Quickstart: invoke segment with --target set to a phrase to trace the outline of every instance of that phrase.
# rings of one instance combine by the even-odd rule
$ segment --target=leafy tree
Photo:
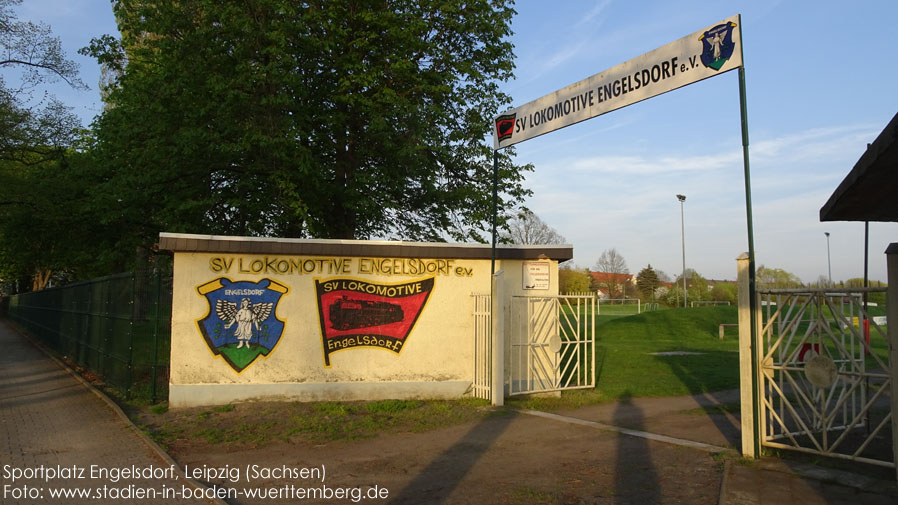
[[[540,219],[539,217],[530,211],[525,209],[513,217],[507,222],[508,232],[503,234],[503,239],[515,244],[529,245],[548,244],[563,244],[567,240],[562,236],[553,228]]]
[[[735,283],[723,282],[719,282],[714,285],[711,290],[711,299],[714,301],[728,302],[731,304],[737,303],[737,295],[738,297],[737,286]]]
[[[857,288],[864,287],[864,280],[862,276],[857,278],[851,278],[845,281],[845,286],[851,288]],[[868,279],[867,282],[868,287],[887,287],[886,283],[878,280]]]
[[[123,40],[99,37],[85,50],[114,71],[121,71],[108,91],[109,106],[96,123],[97,153],[108,176],[99,206],[122,201],[119,220],[129,231],[130,248],[152,245],[160,231],[303,237],[484,240],[492,212],[492,148],[485,142],[494,116],[511,101],[498,85],[512,76],[513,56],[509,39],[512,8],[501,0],[454,1],[418,0],[390,3],[270,0],[122,1],[113,4]],[[521,186],[526,167],[513,165],[509,151],[499,152],[500,208],[503,217],[530,193]]]
[[[801,279],[797,275],[778,268],[771,268],[761,265],[756,272],[756,281],[759,287],[766,289],[784,289],[802,287]]]
[[[78,67],[76,63],[66,58],[59,39],[53,36],[50,27],[45,24],[17,20],[12,8],[22,0],[0,0],[0,70],[2,74],[0,81],[0,120],[4,126],[0,138],[0,159],[7,161],[17,161],[33,165],[46,159],[57,159],[60,153],[70,146],[76,138],[80,123],[74,114],[53,96],[46,93],[45,84],[62,81],[79,90],[87,89],[78,77]]]
[[[569,265],[564,265],[559,268],[559,293],[582,293],[590,290],[590,275],[586,269],[580,269],[575,266]]]
[[[56,161],[47,161],[16,171],[16,176],[6,180],[11,184],[0,191],[9,197],[18,199],[12,205],[0,206],[0,277],[18,284],[19,291],[44,289],[51,279],[58,281],[101,274],[109,271],[92,269],[86,265],[96,264],[103,255],[105,231],[99,228],[91,209],[85,205],[90,189],[88,181],[79,176],[81,170],[78,166],[86,162],[82,154],[72,153]]]
[[[656,291],[661,285],[657,274],[650,264],[637,274],[637,286],[643,300],[649,300],[654,301]]]
[[[678,284],[673,284],[664,294],[662,299],[665,304],[671,307],[683,307],[683,294],[682,283]]]
[[[72,221],[79,206],[71,204],[71,199],[78,191],[78,180],[69,177],[67,161],[81,133],[80,122],[71,110],[46,92],[44,84],[62,81],[76,89],[86,89],[79,79],[77,65],[65,57],[60,41],[45,24],[17,20],[12,10],[19,0],[0,0],[0,119],[0,274],[0,278],[20,289],[43,289],[55,271],[63,269],[70,256],[70,248],[85,244],[83,236],[68,242],[77,224]]]
[[[882,292],[874,292],[867,294],[868,302],[878,304],[876,305],[884,306],[886,302],[886,293]],[[864,287],[864,280],[861,276],[860,278],[851,278],[845,281],[845,286],[849,288],[859,288]],[[887,287],[887,283],[877,280],[868,279],[868,287],[874,288],[872,287],[882,288]]]
[[[706,279],[693,269],[687,268],[685,272],[687,300],[692,301],[707,301],[710,293],[708,282]],[[683,277],[682,274],[675,280],[675,285],[679,287],[679,291],[674,295],[682,295]]]

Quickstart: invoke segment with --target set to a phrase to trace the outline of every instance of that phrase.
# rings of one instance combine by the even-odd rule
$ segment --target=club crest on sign
[[[497,137],[500,142],[507,139],[511,138],[514,130],[516,114],[500,115],[496,120],[496,133]]]
[[[330,354],[338,351],[364,347],[384,349],[399,354],[404,346],[434,287],[434,277],[398,284],[375,283],[349,278],[334,278],[323,280],[315,280],[325,364],[330,367]]]
[[[703,47],[701,57],[701,61],[707,67],[718,71],[729,60],[735,49],[735,43],[733,40],[733,29],[737,24],[729,22],[715,26],[706,32],[698,39],[702,41]]]
[[[263,279],[257,282],[245,281],[234,282],[226,278],[219,278],[197,287],[198,293],[206,298],[209,307],[207,315],[197,321],[200,332],[213,354],[221,357],[239,374],[261,355],[266,357],[275,348],[283,334],[285,323],[276,317],[277,306],[282,296],[288,292],[288,287],[269,279]]]

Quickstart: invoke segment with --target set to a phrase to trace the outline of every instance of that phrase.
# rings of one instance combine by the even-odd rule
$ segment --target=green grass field
[[[632,396],[670,396],[719,390],[738,387],[738,341],[734,338],[721,341],[718,337],[719,323],[734,324],[738,318],[736,308],[723,306],[665,310],[605,321],[597,329],[597,389],[603,397],[616,398],[627,392]]]
[[[705,307],[668,309],[635,315],[596,315],[596,388],[564,392],[562,399],[542,398],[510,398],[510,404],[533,408],[561,408],[612,401],[626,395],[630,397],[651,397],[674,396],[731,389],[739,386],[738,330],[734,327],[726,327],[724,340],[719,340],[719,324],[737,324],[737,306],[709,306]],[[887,358],[887,343],[875,334],[871,340],[872,349],[884,362]],[[582,322],[580,331],[585,331],[587,322]]]
[[[734,337],[718,340],[719,323],[733,324],[737,322],[737,309],[733,305],[663,310],[628,316],[612,315],[597,315],[596,320],[596,388],[565,392],[561,399],[532,398],[528,399],[511,399],[510,404],[543,408],[558,408],[612,401],[624,395],[635,397],[673,396],[728,389],[738,387],[739,369],[738,340]]]

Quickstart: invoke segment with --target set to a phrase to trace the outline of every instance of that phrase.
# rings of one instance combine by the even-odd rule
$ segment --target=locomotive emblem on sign
[[[258,282],[244,281],[233,282],[229,279],[222,277],[197,287],[198,293],[206,298],[209,308],[206,316],[197,321],[200,332],[213,354],[222,357],[237,373],[241,372],[261,355],[266,356],[275,348],[283,333],[285,323],[275,316],[277,306],[282,296],[288,292],[288,287],[267,278]]]
[[[325,365],[330,367],[330,354],[337,351],[360,347],[378,348],[400,353],[434,286],[434,277],[398,284],[382,284],[347,278],[338,278],[315,281],[323,346]]]
[[[510,114],[506,115],[503,115],[496,118],[496,132],[499,142],[511,138],[513,134],[515,126],[516,114]]]
[[[332,328],[339,330],[345,330],[379,326],[404,320],[404,314],[401,305],[390,303],[349,298],[345,296],[331,304],[328,310]]]

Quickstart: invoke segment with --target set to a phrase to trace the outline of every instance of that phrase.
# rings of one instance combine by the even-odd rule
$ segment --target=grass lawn
[[[559,408],[612,401],[624,395],[635,397],[675,396],[734,388],[738,387],[739,368],[738,341],[735,336],[727,336],[722,342],[718,337],[719,324],[733,324],[737,322],[737,309],[734,305],[670,309],[629,316],[599,315],[596,322],[596,388],[565,392],[562,398],[510,398],[508,404],[531,408]]]
[[[421,432],[498,415],[506,415],[511,411],[491,409],[487,400],[466,398],[452,401],[387,400],[363,402],[250,402],[202,408],[188,408],[168,411],[164,404],[152,407],[133,405],[127,407],[129,415],[147,434],[166,449],[199,442],[210,445],[226,444],[238,447],[262,447],[277,442],[350,440],[374,437],[382,433]]]

